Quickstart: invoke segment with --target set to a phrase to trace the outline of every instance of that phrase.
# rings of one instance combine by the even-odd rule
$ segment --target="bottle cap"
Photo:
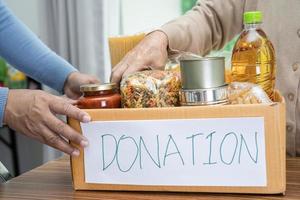
[[[262,17],[262,12],[258,11],[252,11],[248,12],[245,12],[243,17],[244,19],[244,24],[250,24],[261,23],[262,21],[263,15]]]

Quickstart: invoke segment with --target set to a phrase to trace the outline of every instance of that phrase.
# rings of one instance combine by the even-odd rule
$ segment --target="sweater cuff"
[[[168,39],[168,47],[169,53],[177,53],[181,51],[179,50],[182,50],[179,43],[178,44],[179,38],[178,31],[175,30],[174,27],[171,26],[167,24],[164,25],[156,30],[156,31],[160,31],[166,34]]]
[[[9,92],[8,88],[1,87],[0,90],[0,127],[4,126],[3,125],[4,116],[6,104],[8,96],[8,92]]]
[[[51,84],[49,84],[51,87],[62,94],[64,94],[64,87],[68,78],[71,73],[75,72],[79,71],[78,70],[72,67],[63,67],[65,68],[61,68],[61,69],[57,75],[55,79],[55,82]]]

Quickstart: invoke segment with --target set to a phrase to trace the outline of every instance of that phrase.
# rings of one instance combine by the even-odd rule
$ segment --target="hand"
[[[100,81],[96,77],[78,72],[74,72],[70,74],[67,79],[64,88],[64,92],[67,96],[68,97],[72,99],[77,99],[82,95],[80,91],[80,86],[86,84],[90,84],[99,83]]]
[[[75,156],[79,156],[79,150],[71,146],[65,139],[69,140],[85,148],[88,144],[87,139],[70,127],[67,124],[55,117],[55,114],[59,114],[68,116],[83,122],[89,122],[91,119],[87,113],[72,105],[76,101],[61,97],[55,96],[39,90],[10,90],[8,96],[4,117],[4,122],[11,128],[23,134],[71,155]]]
[[[132,50],[113,68],[111,78],[111,82],[119,84],[123,76],[125,76],[134,72],[139,71],[145,70],[150,68],[153,69],[163,69],[167,61],[168,55],[167,49],[168,45],[168,39],[166,34],[160,31],[156,31],[146,36],[133,50]]]

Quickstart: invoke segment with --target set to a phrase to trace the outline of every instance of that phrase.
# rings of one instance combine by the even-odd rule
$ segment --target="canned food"
[[[180,101],[182,106],[211,105],[221,105],[228,104],[228,85],[223,85],[225,86],[220,87],[204,89],[184,90],[180,90]]]
[[[180,60],[180,66],[182,82],[182,89],[199,89],[212,88],[222,86],[225,84],[225,57],[214,57],[198,58],[192,57],[189,59]]]
[[[180,60],[180,67],[182,82],[182,89],[180,93],[180,97],[181,105],[203,105],[228,104],[228,86],[225,82],[225,57],[211,57],[199,58],[191,57],[191,58]]]

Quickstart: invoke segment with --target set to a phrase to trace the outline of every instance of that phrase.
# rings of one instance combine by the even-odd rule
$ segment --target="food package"
[[[268,103],[272,103],[272,102],[268,96],[262,88],[258,85],[252,83],[244,82],[233,82],[229,84],[228,92],[229,94],[229,103],[232,104],[255,104]]]
[[[151,70],[146,71],[138,72],[127,76],[123,78],[121,82],[120,90],[122,98],[122,107],[127,108],[132,108],[155,107],[166,107],[179,106],[179,92],[181,85],[180,76],[178,72],[169,71]]]
[[[180,60],[184,59],[201,58],[202,58],[201,56],[188,52],[178,51],[174,51],[174,49],[170,56],[169,54],[168,60],[165,66],[165,70],[169,71],[173,71],[180,72]]]

